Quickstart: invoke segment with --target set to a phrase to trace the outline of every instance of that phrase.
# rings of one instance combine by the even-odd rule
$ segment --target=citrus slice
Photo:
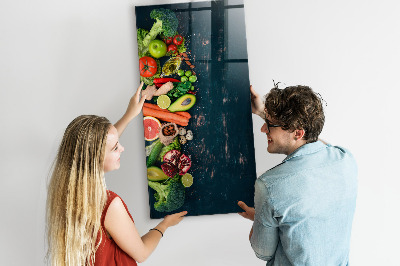
[[[162,109],[166,109],[170,106],[171,102],[170,98],[166,95],[160,95],[157,100],[157,105]]]
[[[161,126],[161,125],[160,121],[156,118],[149,116],[145,116],[143,120],[144,130],[144,134],[145,140],[150,141],[152,141],[158,138],[160,136],[158,136]]]
[[[181,181],[184,187],[186,187],[186,188],[191,186],[193,183],[193,176],[191,174],[187,173],[184,176],[183,174]]]

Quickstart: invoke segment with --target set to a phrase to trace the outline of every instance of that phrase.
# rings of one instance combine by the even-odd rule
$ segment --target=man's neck
[[[291,154],[296,150],[307,143],[306,142],[305,140],[298,140],[291,148],[288,153],[288,154],[285,155],[289,155]]]

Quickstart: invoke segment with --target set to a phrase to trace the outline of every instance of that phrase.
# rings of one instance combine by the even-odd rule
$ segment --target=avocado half
[[[185,94],[177,99],[176,101],[169,106],[168,110],[171,112],[185,111],[190,109],[195,104],[196,100],[196,99],[195,95],[191,94]]]
[[[169,178],[161,169],[155,166],[152,166],[147,168],[147,177],[149,181],[161,181],[165,180]]]

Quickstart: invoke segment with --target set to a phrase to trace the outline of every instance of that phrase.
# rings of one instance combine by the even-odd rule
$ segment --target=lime
[[[183,174],[181,181],[184,187],[186,187],[186,188],[191,186],[193,183],[193,176],[191,174],[187,173],[184,176]]]
[[[193,75],[194,76],[190,76],[189,79],[190,82],[195,82],[197,79],[197,77]]]
[[[189,80],[188,79],[186,76],[182,76],[181,78],[181,82],[185,82]]]
[[[192,76],[192,72],[189,70],[185,72],[185,76],[189,77]]]
[[[166,95],[160,95],[157,100],[157,105],[162,109],[166,109],[170,106],[171,102],[170,98]]]
[[[184,70],[180,69],[179,71],[178,69],[178,74],[179,76],[183,76],[185,72]]]

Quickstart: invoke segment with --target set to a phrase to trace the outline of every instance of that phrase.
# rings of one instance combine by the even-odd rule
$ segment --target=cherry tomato
[[[177,46],[174,44],[170,44],[167,49],[167,52],[176,52],[177,50]]]
[[[173,37],[164,37],[163,40],[167,45],[171,44],[172,43]]]
[[[173,39],[173,43],[176,45],[181,45],[183,42],[183,38],[182,36],[178,34],[179,35],[175,35]]]
[[[139,61],[140,75],[144,77],[151,77],[157,73],[157,62],[151,57],[145,57],[147,56],[140,58]]]

